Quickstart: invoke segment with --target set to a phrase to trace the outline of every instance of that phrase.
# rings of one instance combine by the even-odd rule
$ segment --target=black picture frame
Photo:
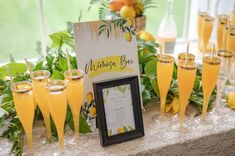
[[[144,136],[144,130],[142,112],[140,94],[139,87],[139,83],[138,76],[130,76],[128,77],[121,78],[115,79],[111,79],[113,80],[95,82],[93,83],[93,87],[96,105],[97,113],[97,122],[99,130],[100,140],[101,145],[104,147],[110,145],[115,144],[133,139]],[[108,132],[107,127],[105,109],[103,95],[103,89],[107,88],[118,87],[116,86],[127,85],[125,84],[130,84],[131,97],[133,109],[133,113],[134,119],[135,129],[121,134],[117,134],[112,136],[108,136]]]

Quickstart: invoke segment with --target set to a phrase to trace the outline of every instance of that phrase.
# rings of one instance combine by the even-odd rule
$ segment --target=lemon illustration
[[[139,35],[140,39],[144,40],[145,41],[155,41],[155,39],[153,35],[147,32],[141,32]]]
[[[124,35],[125,40],[130,42],[132,40],[132,36],[130,32],[125,32]]]
[[[91,107],[89,112],[89,116],[94,117],[96,116],[96,108],[95,107]]]
[[[120,10],[125,4],[123,2],[119,1],[113,1],[109,3],[109,9],[114,12],[120,11]]]
[[[128,26],[130,27],[134,25],[134,21],[133,18],[125,18],[126,22],[127,22],[127,26]]]
[[[234,92],[230,94],[228,100],[228,105],[227,103],[228,107],[232,108],[230,109],[235,109],[235,92]]]
[[[92,92],[88,92],[90,93],[87,93],[86,98],[86,102],[87,104],[91,104],[92,100],[93,100],[93,96]]]
[[[123,127],[117,129],[118,134],[124,133],[125,131]]]
[[[120,11],[120,16],[124,18],[132,18],[136,16],[136,13],[133,7],[128,5],[126,5],[122,7]]]

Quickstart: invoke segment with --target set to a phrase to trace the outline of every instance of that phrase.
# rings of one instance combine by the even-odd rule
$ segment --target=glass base
[[[152,120],[153,120],[156,127],[159,128],[164,128],[168,126],[169,126],[170,122],[168,118],[165,116],[160,116],[160,114],[158,114],[154,116],[153,115]]]
[[[79,133],[77,134],[75,134],[73,138],[68,141],[69,144],[74,145],[78,145],[80,141],[79,140],[80,136],[79,138]]]

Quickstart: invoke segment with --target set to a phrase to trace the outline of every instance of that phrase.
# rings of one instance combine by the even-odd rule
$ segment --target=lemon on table
[[[153,35],[149,33],[144,31],[144,32],[139,33],[139,36],[141,40],[148,41],[155,41],[155,39]]]
[[[174,114],[178,113],[180,109],[179,100],[176,96],[172,102],[172,109]]]
[[[235,109],[235,92],[234,92],[230,94],[228,100],[228,105],[227,103],[228,107],[232,108],[230,109]]]
[[[95,107],[91,107],[89,113],[89,114],[91,117],[95,117],[97,115],[96,110],[96,108]]]
[[[120,16],[124,18],[132,18],[136,16],[136,13],[133,7],[128,5],[126,5],[122,7],[120,11]]]
[[[167,113],[171,110],[172,106],[171,104],[166,104],[165,107],[165,112]]]
[[[89,92],[88,94],[87,92],[86,99],[87,104],[91,104],[92,100],[93,100],[93,96],[92,92]]]

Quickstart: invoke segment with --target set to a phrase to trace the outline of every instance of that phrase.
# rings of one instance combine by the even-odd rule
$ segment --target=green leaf
[[[81,116],[80,115],[79,124],[79,132],[82,133],[88,133],[92,132],[89,125],[88,124],[85,119]],[[73,130],[74,130],[73,118],[72,119],[72,116],[68,122],[69,127]]]
[[[17,74],[22,74],[26,72],[27,70],[27,66],[25,64],[21,63],[8,63],[7,65],[10,69],[11,73],[13,77],[17,76]],[[1,67],[0,68],[0,78],[4,80],[5,80],[5,77],[9,75],[8,74],[6,70],[6,65]]]
[[[156,69],[157,63],[156,65],[156,60],[150,60],[150,61],[146,63],[144,70],[146,75],[150,76],[154,76],[152,77],[156,76],[156,71],[157,67]]]
[[[159,98],[160,96],[159,89],[157,83],[157,79],[152,79],[151,82],[152,86],[154,90],[154,91]]]
[[[57,70],[53,70],[51,78],[53,80],[63,80],[64,79],[64,75],[59,71]]]
[[[67,62],[66,58],[59,58],[59,67],[64,71],[68,70]]]

